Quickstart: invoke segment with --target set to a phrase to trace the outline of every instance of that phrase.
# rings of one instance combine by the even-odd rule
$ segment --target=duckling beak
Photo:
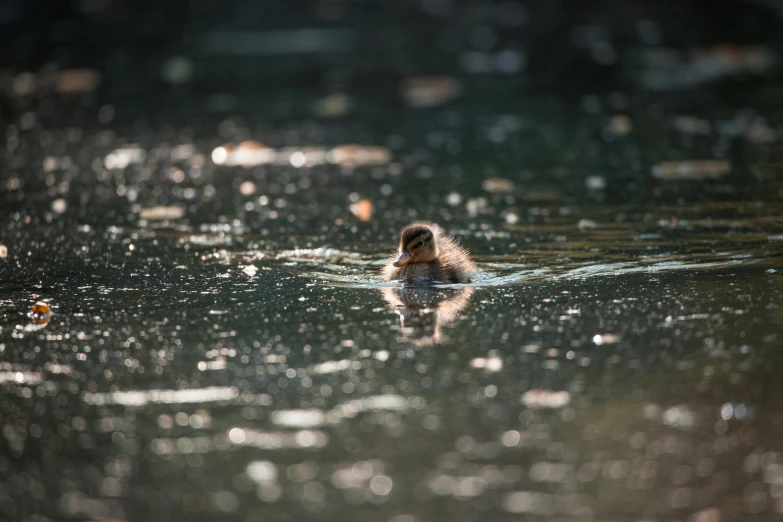
[[[412,261],[412,258],[409,251],[406,250],[402,252],[397,260],[393,262],[393,267],[399,267],[404,266]]]

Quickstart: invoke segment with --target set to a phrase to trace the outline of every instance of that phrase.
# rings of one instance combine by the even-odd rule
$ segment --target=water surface
[[[0,281],[0,519],[19,520],[468,521],[498,520],[675,521],[778,520],[783,513],[783,459],[780,372],[783,367],[783,179],[779,170],[783,121],[776,102],[781,78],[743,69],[720,52],[693,55],[712,63],[708,76],[684,46],[664,53],[655,44],[636,42],[615,65],[635,88],[600,68],[604,84],[581,80],[567,87],[531,53],[531,74],[459,70],[460,96],[430,108],[404,108],[385,62],[368,51],[371,82],[356,70],[352,116],[329,119],[309,108],[331,90],[303,80],[287,66],[325,74],[332,66],[305,60],[277,61],[279,79],[259,95],[249,71],[230,96],[221,72],[247,63],[205,61],[192,84],[132,97],[134,85],[110,79],[98,94],[7,94],[11,115],[2,122],[7,141],[0,169]],[[400,227],[417,218],[435,221],[472,251],[480,271],[472,284],[410,289],[382,283],[378,272],[395,248]],[[664,161],[709,160],[710,171],[666,165]],[[230,156],[247,139],[268,145],[275,153],[249,146],[249,155]],[[52,315],[30,313],[37,301],[51,305]],[[654,65],[675,53],[675,72]],[[448,42],[450,33],[439,20],[430,27]],[[367,161],[351,144],[376,147]],[[476,11],[456,11],[473,29]],[[421,60],[439,63],[439,51],[430,49]],[[410,71],[392,59],[395,78]]]

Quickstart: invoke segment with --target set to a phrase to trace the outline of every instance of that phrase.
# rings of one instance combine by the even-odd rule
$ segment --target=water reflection
[[[470,287],[452,288],[417,287],[383,288],[382,295],[386,301],[399,317],[401,334],[406,341],[419,346],[437,344],[443,340],[441,328],[455,320],[463,309],[468,305],[474,289]]]

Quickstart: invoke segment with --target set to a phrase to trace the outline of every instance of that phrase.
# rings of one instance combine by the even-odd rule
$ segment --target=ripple
[[[574,265],[573,263],[536,268],[514,263],[491,263],[481,264],[472,282],[467,284],[454,284],[438,283],[433,286],[440,287],[492,287],[505,286],[552,280],[579,280],[593,277],[626,275],[637,273],[652,273],[672,271],[715,269],[756,263],[764,259],[748,255],[727,255],[721,260],[701,260],[685,257],[679,260],[669,260],[650,263],[645,261],[607,263],[603,262]],[[346,288],[363,288],[380,289],[400,286],[398,283],[384,283],[379,276],[372,276],[354,267],[332,264],[321,268],[334,271],[307,271],[299,274],[303,277],[312,279],[331,286]],[[495,270],[484,269],[490,266]]]

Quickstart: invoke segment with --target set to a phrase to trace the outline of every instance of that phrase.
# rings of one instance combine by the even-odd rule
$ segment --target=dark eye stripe
[[[411,239],[407,244],[409,250],[410,250],[418,246],[418,242],[423,240],[424,244],[432,238],[432,234],[426,232]]]

